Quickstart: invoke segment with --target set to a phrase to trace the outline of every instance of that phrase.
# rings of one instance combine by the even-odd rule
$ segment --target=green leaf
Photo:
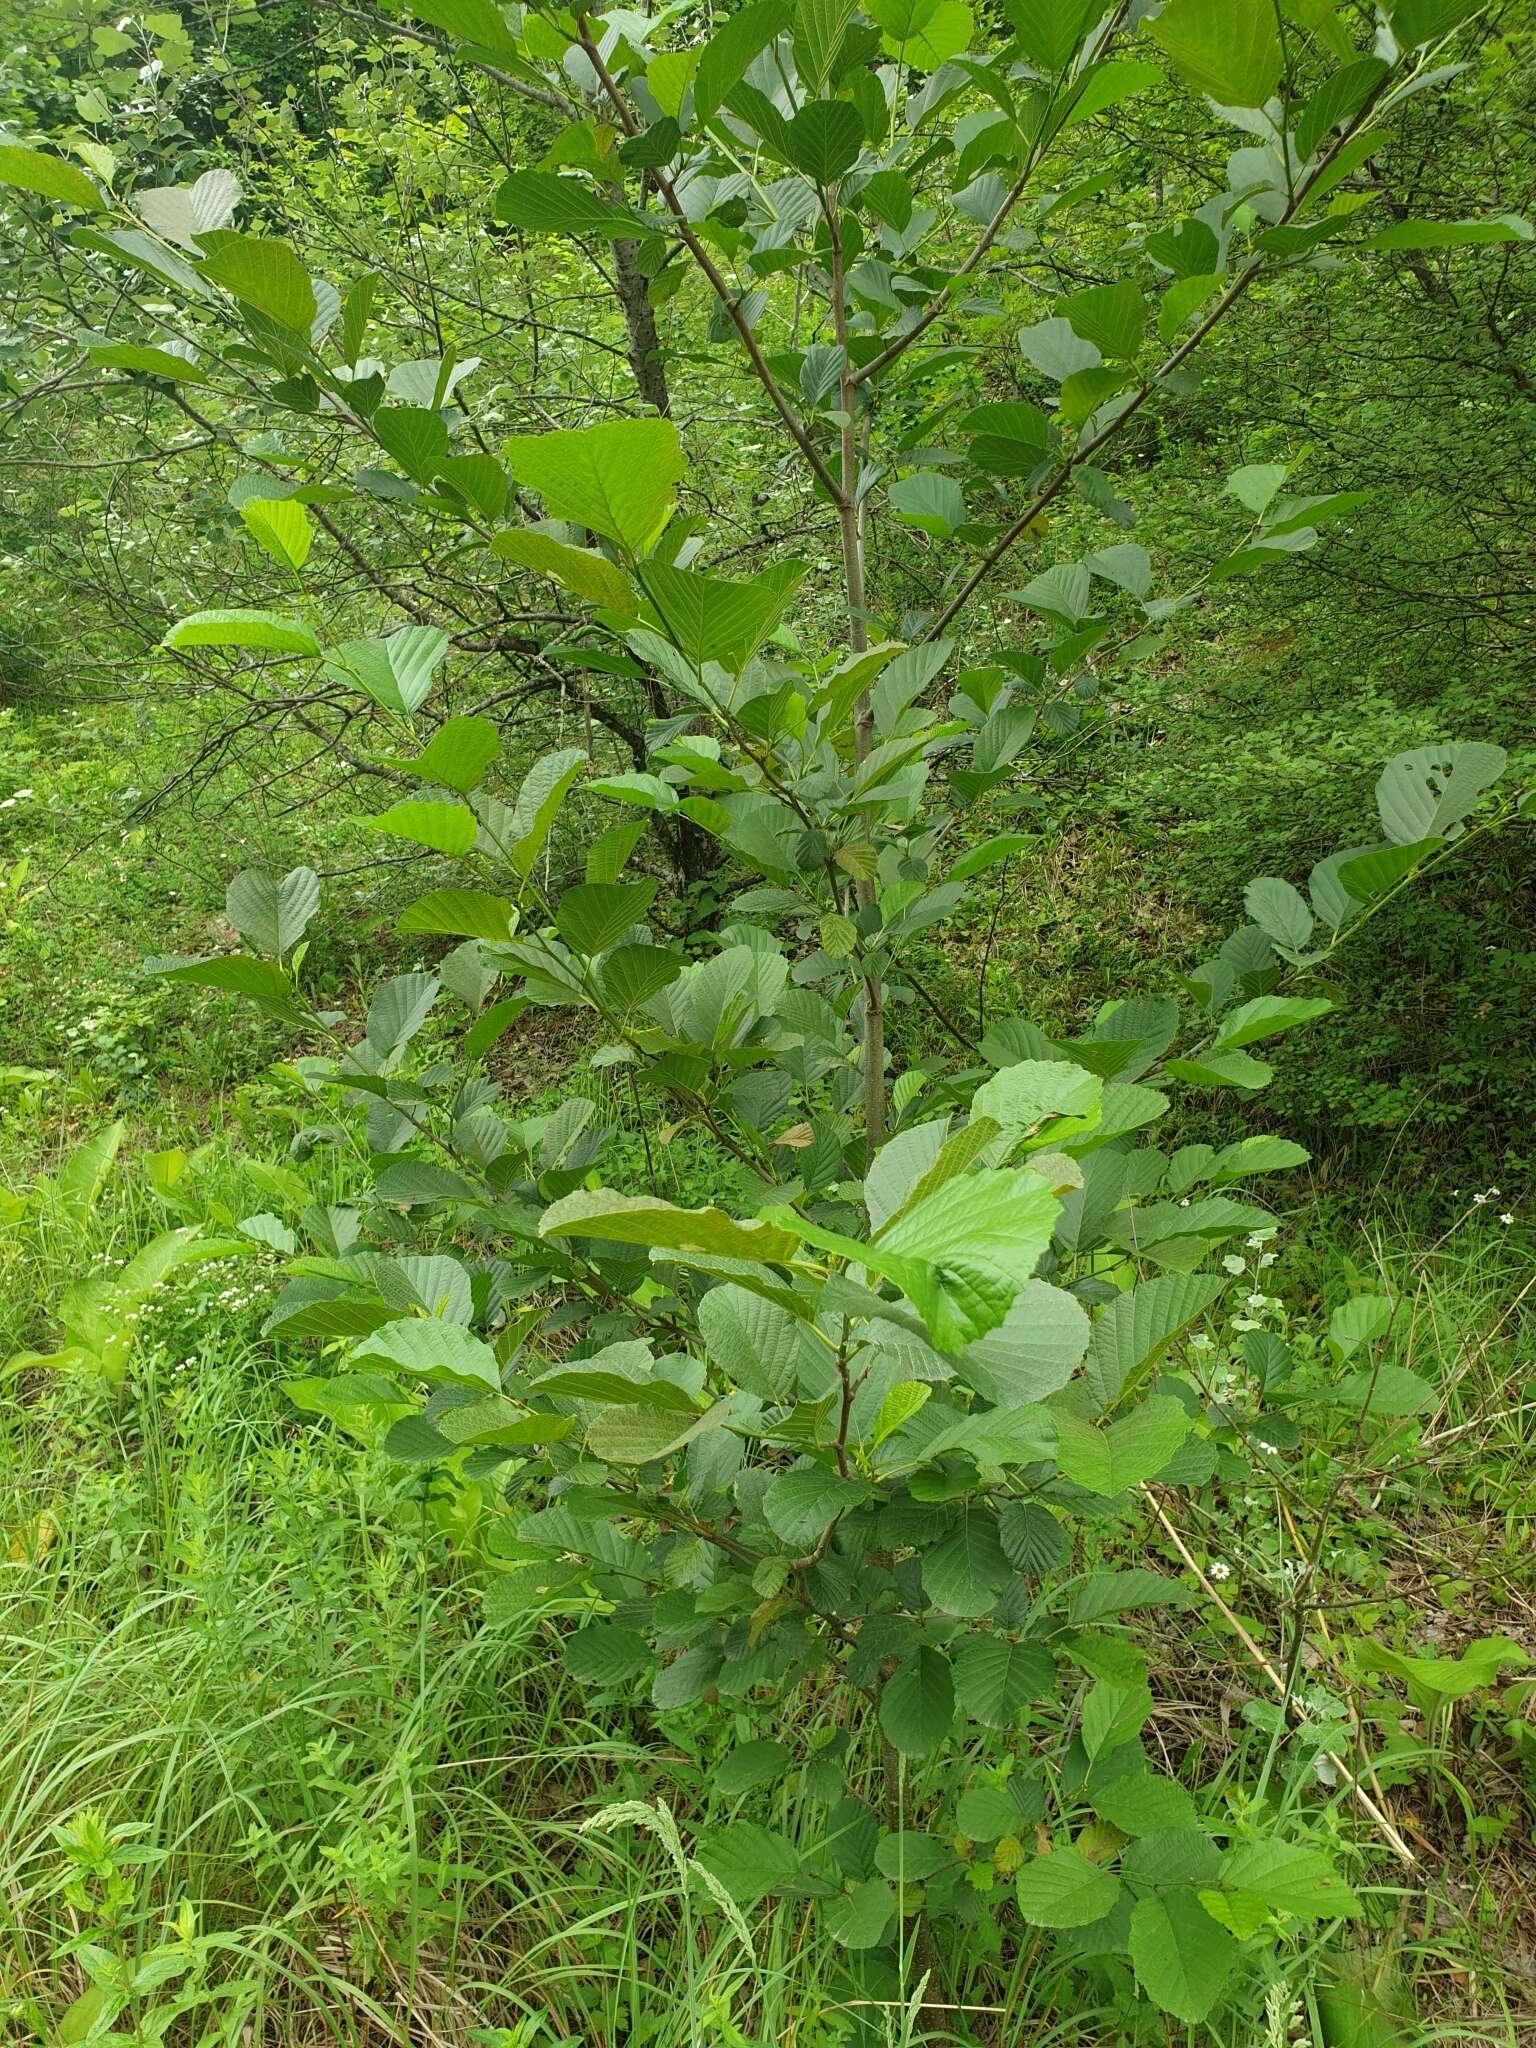
[[[1189,1436],[1192,1423],[1181,1403],[1171,1396],[1153,1396],[1103,1431],[1070,1412],[1057,1415],[1058,1434],[1057,1463],[1066,1477],[1094,1493],[1111,1498],[1157,1475]]]
[[[747,581],[732,581],[649,561],[639,570],[640,582],[670,639],[695,667],[714,660],[733,672],[742,668],[778,625],[805,571],[803,563],[785,561]]]
[[[831,1938],[842,1946],[857,1951],[875,1948],[883,1942],[896,1908],[896,1898],[891,1886],[878,1877],[857,1882],[848,1891],[828,1900],[823,1910],[826,1929]]]
[[[683,1387],[663,1378],[627,1374],[614,1366],[604,1366],[600,1360],[587,1363],[579,1361],[543,1372],[530,1382],[530,1389],[542,1395],[614,1406],[634,1406],[669,1415],[696,1419],[700,1412],[694,1400]]]
[[[1259,996],[1241,1005],[1221,1019],[1213,1049],[1219,1053],[1236,1050],[1270,1037],[1276,1036],[1330,1012],[1335,1006],[1329,998]]]
[[[800,1853],[787,1838],[756,1823],[737,1820],[724,1829],[707,1831],[697,1838],[695,1857],[740,1905],[751,1906],[770,1893],[795,1883],[803,1867]]]
[[[635,1631],[610,1623],[598,1623],[581,1629],[566,1638],[561,1646],[562,1657],[571,1675],[584,1685],[608,1687],[623,1683],[650,1668],[654,1658],[644,1638]]]
[[[725,19],[700,53],[693,91],[695,120],[700,123],[710,121],[733,89],[740,83],[753,60],[789,25],[792,10],[781,0],[749,0],[749,4]]]
[[[395,927],[401,932],[456,936],[489,941],[503,941],[508,939],[513,906],[508,900],[480,891],[452,888],[428,893],[403,911]]]
[[[778,1263],[791,1261],[799,1249],[798,1233],[765,1220],[739,1221],[717,1208],[679,1209],[653,1198],[625,1196],[606,1189],[580,1189],[550,1205],[539,1224],[542,1237],[578,1236],[657,1247],[701,1251],[731,1258]]]
[[[534,528],[510,529],[496,535],[491,544],[494,553],[552,579],[590,604],[631,617],[639,616],[638,600],[633,585],[620,567],[594,551],[576,548]]]
[[[1187,84],[1225,106],[1261,108],[1278,86],[1285,64],[1271,0],[1170,0],[1159,17],[1142,25],[1169,57]]]
[[[401,1377],[437,1384],[480,1386],[499,1392],[500,1372],[493,1350],[460,1325],[437,1318],[413,1317],[389,1323],[360,1340],[352,1355],[352,1365],[380,1367]]]
[[[1055,1666],[1048,1652],[1040,1644],[1012,1642],[1000,1636],[982,1636],[967,1639],[956,1660],[954,1676],[959,1703],[967,1713],[987,1727],[1004,1730],[1016,1727],[1022,1710],[1030,1701],[1048,1696],[1055,1679]]]
[[[306,622],[265,611],[245,609],[224,609],[199,612],[182,619],[167,632],[160,645],[175,650],[201,646],[242,647],[283,654],[318,656],[322,650],[313,630]]]
[[[1274,941],[1297,952],[1306,946],[1313,930],[1314,920],[1305,900],[1290,882],[1276,877],[1258,877],[1248,884],[1244,894],[1244,906],[1250,919]]]
[[[1536,230],[1529,221],[1518,215],[1507,214],[1457,222],[1403,222],[1367,237],[1360,246],[1380,250],[1419,250],[1444,247],[1531,241],[1536,238]]]
[[[532,872],[562,804],[587,762],[581,749],[567,748],[554,751],[539,758],[523,780],[513,811],[510,841],[503,849],[515,873],[524,878]]]
[[[292,995],[292,985],[287,974],[276,964],[241,956],[224,956],[189,960],[154,958],[145,961],[145,972],[159,978],[205,986],[262,999],[284,1000]]]
[[[1047,1139],[1069,1136],[1093,1127],[1105,1089],[1102,1078],[1069,1061],[1021,1060],[1004,1067],[978,1089],[972,1100],[971,1118],[988,1117],[999,1126],[1007,1142],[1000,1150],[1010,1151],[1018,1140],[1061,1118],[1070,1119],[1068,1128],[1047,1134]]]
[[[888,1224],[877,1240],[857,1253],[864,1263],[897,1283],[920,1310],[936,1344],[942,1349],[963,1347],[1001,1324],[1012,1301],[1028,1281],[1048,1245],[1060,1204],[1038,1176],[1023,1172],[981,1171],[951,1181]]]
[[[495,219],[526,231],[617,239],[653,236],[660,223],[601,197],[583,178],[550,171],[522,170],[511,173],[498,188],[494,204]]]
[[[876,1868],[895,1883],[910,1884],[922,1881],[955,1860],[955,1852],[949,1844],[928,1833],[908,1830],[882,1836],[875,1848],[874,1857]]]
[[[94,1133],[73,1150],[56,1175],[55,1186],[64,1213],[76,1224],[82,1223],[92,1210],[119,1152],[126,1133],[127,1125],[119,1120]]]
[[[1213,1052],[1165,1060],[1164,1071],[1167,1076],[1201,1086],[1232,1086],[1253,1090],[1266,1086],[1273,1076],[1273,1068],[1241,1051]]]
[[[1128,1836],[1137,1837],[1177,1828],[1192,1828],[1196,1821],[1195,1803],[1184,1787],[1173,1780],[1145,1771],[1115,1774],[1098,1787],[1090,1780],[1088,1791],[1089,1802],[1099,1816]]]
[[[882,1729],[894,1748],[905,1757],[929,1756],[948,1737],[955,1710],[954,1686],[949,1662],[940,1650],[925,1645],[899,1667],[881,1688],[879,1716]]]
[[[712,1770],[713,1790],[726,1797],[734,1798],[780,1780],[788,1773],[793,1761],[791,1753],[783,1743],[770,1739],[759,1739],[739,1744]]]
[[[1395,38],[1405,51],[1441,38],[1474,13],[1480,12],[1480,0],[1395,0],[1387,9]]]
[[[634,553],[644,553],[659,536],[672,512],[676,485],[685,470],[678,430],[669,420],[642,418],[610,421],[587,428],[515,437],[507,444],[508,465],[515,479],[540,494],[551,516],[575,522],[621,544]]]
[[[796,71],[803,87],[812,93],[821,92],[843,46],[855,10],[853,0],[797,0],[794,13],[793,48]]]
[[[1155,1364],[1182,1332],[1220,1296],[1226,1281],[1220,1276],[1190,1273],[1170,1273],[1139,1284],[1108,1305],[1093,1323],[1084,1377],[1097,1408],[1102,1410],[1117,1402],[1124,1390],[1148,1367]]]
[[[293,499],[275,500],[248,498],[241,504],[240,511],[244,523],[266,552],[280,563],[296,571],[302,569],[312,547],[313,531],[308,514],[302,504]]]
[[[580,884],[566,891],[556,907],[556,929],[573,950],[587,959],[608,949],[645,917],[659,885],[652,877],[643,881],[627,884]]]
[[[257,952],[277,961],[297,943],[319,908],[320,892],[318,876],[308,867],[299,867],[280,879],[265,869],[247,869],[235,877],[227,888],[225,906],[227,919]]]
[[[1147,312],[1145,299],[1134,285],[1124,281],[1085,289],[1061,301],[1055,310],[1069,321],[1075,333],[1093,344],[1105,358],[1131,358],[1139,351]]]
[[[281,326],[306,338],[317,317],[318,307],[313,284],[294,250],[281,239],[222,231],[215,251],[201,263],[201,276]]]
[[[520,56],[519,44],[494,0],[410,0],[409,12],[420,19],[445,30],[457,39],[505,56]]]
[[[1461,743],[1415,749],[1394,758],[1382,772],[1375,794],[1386,838],[1398,846],[1452,834],[1482,795],[1503,773],[1508,759],[1502,747],[1480,743]]]
[[[89,212],[107,211],[107,200],[85,173],[63,159],[18,145],[0,143],[0,185],[31,192]]]
[[[415,625],[399,628],[387,637],[344,642],[327,653],[325,671],[339,682],[359,688],[383,708],[404,715],[413,714],[429,696],[435,672],[447,650],[450,636],[445,629]]]
[[[1104,1917],[1114,1906],[1121,1890],[1119,1880],[1114,1874],[1100,1869],[1074,1849],[1065,1848],[1031,1859],[1017,1872],[1016,1897],[1022,1918],[1030,1925],[1059,1929],[1088,1926]]]
[[[604,956],[599,967],[599,981],[605,998],[618,1009],[630,1013],[680,976],[687,963],[683,956],[666,948],[646,944],[622,945]]]
[[[959,1361],[959,1378],[986,1399],[1008,1407],[1041,1400],[1067,1383],[1089,1345],[1090,1329],[1087,1313],[1073,1295],[1047,1282],[1032,1278],[1018,1293],[999,1327],[966,1348]]]
[[[771,1402],[791,1400],[800,1384],[826,1372],[829,1353],[807,1330],[805,1324],[783,1307],[742,1286],[728,1283],[710,1288],[699,1303],[697,1319],[709,1359],[728,1383]]]
[[[386,812],[361,818],[359,822],[370,830],[410,840],[431,850],[451,856],[466,854],[474,844],[477,830],[474,814],[463,805],[430,801],[408,800],[391,806]]]
[[[822,187],[839,180],[858,160],[864,141],[864,125],[856,107],[850,101],[813,99],[803,105],[788,124],[785,133],[791,164]]]
[[[130,344],[109,344],[94,344],[88,351],[91,361],[100,366],[138,372],[175,381],[202,383],[207,380],[207,371],[197,363],[168,349]]]
[[[1132,96],[1162,85],[1165,81],[1163,72],[1153,65],[1134,60],[1116,60],[1096,62],[1080,79],[1058,128],[1061,133]]]
[[[1355,1645],[1354,1658],[1366,1669],[1383,1671],[1402,1679],[1415,1706],[1429,1713],[1495,1684],[1504,1670],[1526,1670],[1533,1660],[1520,1645],[1503,1636],[1478,1639],[1457,1657],[1417,1657],[1368,1641]],[[1293,1913],[1307,1910],[1296,1898],[1307,1896],[1307,1880],[1299,1874],[1292,1879],[1281,1909]],[[1271,1897],[1275,1888],[1273,1879],[1267,1888],[1250,1874],[1234,1880]],[[1341,1910],[1333,1901],[1335,1886],[1322,1886],[1330,1902],[1316,1907],[1319,1914]]]
[[[777,1475],[769,1484],[763,1496],[763,1512],[771,1529],[783,1542],[800,1552],[812,1549],[835,1520],[863,1504],[870,1496],[870,1489],[861,1482],[844,1478],[826,1467],[810,1465]]]
[[[1133,1910],[1130,1928],[1130,1956],[1138,1984],[1159,2008],[1191,2024],[1201,2022],[1213,2010],[1236,1966],[1239,1953],[1236,1941],[1212,1919],[1191,1892],[1175,1888],[1141,1898]]]
[[[892,483],[887,490],[887,499],[893,513],[904,523],[942,539],[950,537],[968,516],[964,495],[958,483],[931,470],[922,470]]]
[[[1392,1320],[1393,1304],[1387,1298],[1375,1295],[1355,1295],[1333,1311],[1328,1328],[1328,1341],[1336,1357],[1342,1362],[1363,1344],[1373,1341],[1385,1332]]]
[[[501,735],[494,722],[481,716],[465,715],[447,719],[424,750],[412,760],[396,761],[394,765],[413,770],[422,782],[446,785],[468,795],[481,781],[487,768],[501,751]]]
[[[662,1410],[635,1406],[599,1408],[588,1425],[586,1443],[591,1454],[611,1464],[636,1466],[653,1463],[676,1453],[697,1437],[721,1426],[726,1416],[721,1403],[684,1426],[681,1417]]]
[[[1362,851],[1340,861],[1335,870],[1338,884],[1356,905],[1363,905],[1388,891],[1417,870],[1427,856],[1443,843],[1438,837],[1431,837],[1397,846],[1388,844]]]
[[[950,879],[955,882],[968,880],[1030,847],[1035,841],[1037,835],[1019,832],[997,834],[962,855],[950,871]]]
[[[960,431],[970,437],[969,457],[974,466],[992,474],[1023,477],[1031,476],[1051,454],[1057,438],[1046,414],[1028,401],[1018,400],[988,404],[973,409],[960,420]]]
[[[957,1526],[933,1547],[925,1551],[922,1558],[923,1585],[932,1604],[943,1614],[972,1619],[988,1613],[1013,1575],[999,1539],[997,1512],[988,1505],[961,1507]]]
[[[1032,63],[1053,74],[1065,70],[1080,47],[1088,28],[1098,20],[1102,11],[1098,0],[1006,0],[1004,11],[1019,40],[1021,48]]]

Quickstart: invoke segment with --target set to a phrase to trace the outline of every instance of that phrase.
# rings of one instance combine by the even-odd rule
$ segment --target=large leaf
[[[459,1325],[436,1318],[407,1318],[386,1325],[362,1339],[352,1354],[352,1364],[382,1367],[399,1376],[435,1384],[469,1385],[499,1391],[500,1375],[495,1355],[491,1348]]]
[[[892,512],[903,522],[942,539],[949,537],[968,518],[964,495],[958,483],[931,470],[920,470],[891,484],[886,495]]]
[[[927,1757],[947,1739],[954,1716],[955,1702],[954,1684],[949,1662],[940,1650],[925,1645],[897,1669],[882,1687],[879,1710],[881,1727],[894,1748],[905,1757]]]
[[[1475,805],[1481,796],[1503,773],[1507,758],[1502,748],[1482,743],[1462,743],[1416,749],[1392,759],[1377,783],[1377,803],[1386,837],[1395,844],[1403,845],[1450,833]]]
[[[14,144],[0,144],[0,185],[31,192],[89,212],[106,211],[107,201],[92,181],[77,167],[60,158]]]
[[[451,888],[430,893],[410,905],[397,920],[397,929],[403,933],[424,933],[493,941],[508,939],[513,905],[507,900],[485,892],[459,888]]]
[[[1187,83],[1224,106],[1261,107],[1270,98],[1283,73],[1284,59],[1271,0],[1170,0],[1159,16],[1144,27],[1165,52]]]
[[[1038,1176],[1025,1172],[981,1171],[952,1180],[888,1224],[876,1243],[857,1251],[864,1263],[897,1283],[920,1310],[936,1344],[945,1349],[964,1347],[999,1326],[1048,1245],[1060,1203]]]
[[[796,1550],[811,1550],[839,1516],[863,1504],[869,1497],[869,1488],[860,1482],[845,1478],[829,1468],[812,1465],[780,1474],[770,1482],[763,1496],[763,1512],[776,1537]]]
[[[1097,1408],[1104,1409],[1116,1402],[1132,1379],[1158,1360],[1182,1331],[1217,1299],[1226,1283],[1222,1276],[1174,1272],[1149,1280],[1118,1296],[1094,1322],[1084,1377]]]
[[[313,630],[305,621],[253,609],[221,609],[198,612],[179,621],[165,635],[160,645],[175,650],[201,646],[242,647],[288,655],[318,656],[322,650]]]
[[[1095,1494],[1112,1497],[1157,1475],[1189,1436],[1191,1420],[1180,1402],[1171,1396],[1154,1396],[1104,1430],[1075,1415],[1063,1412],[1057,1416],[1058,1431],[1057,1462],[1064,1475]]]
[[[502,532],[491,542],[493,553],[549,577],[588,603],[632,617],[638,616],[638,601],[629,579],[618,565],[592,550],[578,549],[534,528],[519,528]]]
[[[1016,1881],[1016,1896],[1021,1916],[1030,1925],[1059,1929],[1088,1926],[1104,1917],[1114,1905],[1121,1891],[1118,1877],[1099,1868],[1074,1849],[1066,1848],[1032,1858],[1019,1870]]]
[[[511,173],[497,191],[494,207],[496,219],[525,230],[612,239],[633,238],[655,233],[658,223],[601,197],[583,178],[548,171],[522,170]]]
[[[791,163],[820,186],[829,185],[843,176],[857,161],[864,142],[864,124],[856,107],[847,100],[812,100],[801,107],[784,131]]]
[[[1131,1914],[1130,1953],[1138,1985],[1163,2010],[1188,2023],[1202,2022],[1215,2006],[1237,1964],[1238,1945],[1188,1890],[1173,1888],[1140,1899]]]
[[[359,688],[384,708],[405,715],[413,714],[428,697],[436,670],[443,658],[451,638],[446,630],[423,625],[401,627],[387,637],[347,641],[334,648],[326,657],[325,670],[337,680]]]
[[[755,57],[790,23],[791,10],[784,0],[749,0],[749,4],[724,19],[700,54],[693,89],[695,119],[701,123],[710,120],[743,77]]]
[[[451,856],[463,855],[473,846],[477,829],[474,814],[463,805],[429,801],[408,800],[392,806],[384,812],[359,820],[369,829],[410,840],[431,850]]]
[[[1363,1668],[1384,1671],[1402,1679],[1412,1702],[1422,1711],[1431,1712],[1495,1684],[1504,1669],[1523,1670],[1531,1665],[1530,1654],[1507,1637],[1490,1637],[1477,1640],[1457,1657],[1415,1657],[1386,1646],[1368,1642],[1357,1645],[1354,1655]],[[1286,1910],[1301,1910],[1294,1904],[1287,1904]],[[1233,1881],[1251,1882],[1247,1877]]]
[[[1264,1039],[1278,1035],[1328,1013],[1335,1007],[1331,999],[1320,997],[1260,996],[1243,1004],[1222,1018],[1214,1043],[1214,1050],[1219,1053],[1237,1050]]]
[[[514,437],[507,445],[508,466],[517,480],[540,494],[549,513],[595,531],[642,555],[657,538],[672,512],[676,485],[685,470],[677,428],[668,420],[642,418],[604,422],[589,428]]]
[[[195,256],[203,254],[197,237],[227,228],[242,195],[237,178],[227,169],[217,168],[204,172],[191,185],[179,187],[159,187],[135,190],[132,196],[132,207],[151,230]]]
[[[319,881],[313,870],[300,866],[281,878],[262,868],[244,870],[232,880],[226,893],[226,918],[259,954],[278,960],[298,942],[319,907],[320,894]]]
[[[829,1369],[831,1353],[808,1332],[805,1323],[782,1306],[740,1285],[727,1284],[709,1289],[698,1306],[698,1323],[710,1361],[729,1383],[768,1401],[782,1402],[792,1397],[801,1379]]]
[[[581,884],[566,891],[556,907],[556,926],[562,938],[579,955],[589,958],[610,948],[644,917],[659,885],[652,877],[643,881],[627,884]]]
[[[694,666],[713,661],[733,672],[742,668],[778,625],[804,573],[804,565],[787,561],[750,580],[732,581],[651,561],[640,568],[638,579],[670,638]]]
[[[1001,1636],[979,1635],[967,1641],[956,1659],[954,1677],[959,1702],[966,1712],[989,1728],[1004,1729],[1016,1727],[1023,1708],[1032,1700],[1047,1696],[1056,1675],[1054,1662],[1041,1644],[1012,1642]]]
[[[1083,1358],[1090,1341],[1089,1316],[1075,1296],[1043,1280],[1030,1279],[1020,1291],[997,1329],[968,1346],[959,1359],[959,1377],[985,1398],[1005,1407],[1040,1401],[1066,1384]]]
[[[1022,49],[1031,62],[1054,74],[1065,69],[1078,49],[1089,26],[1098,20],[1103,10],[1098,0],[1009,0],[1005,12],[1018,37]]]
[[[922,1556],[923,1585],[933,1606],[943,1614],[965,1618],[977,1618],[989,1612],[1013,1574],[999,1539],[997,1511],[986,1503],[961,1508],[957,1526]]]
[[[1456,222],[1402,222],[1367,237],[1362,246],[1383,250],[1403,250],[1514,242],[1530,242],[1536,234],[1530,222],[1521,216],[1506,214]]]
[[[605,1189],[581,1189],[547,1207],[540,1224],[540,1234],[547,1237],[581,1236],[662,1248],[691,1250],[756,1261],[783,1262],[793,1258],[799,1247],[796,1233],[767,1221],[739,1221],[716,1207],[685,1211],[653,1198],[624,1196]]]
[[[586,755],[579,749],[565,747],[540,757],[525,776],[513,809],[511,839],[503,848],[514,871],[524,879],[531,873],[562,804],[586,764]]]
[[[293,249],[281,239],[225,232],[202,266],[202,277],[219,285],[244,304],[292,332],[307,338],[319,312],[313,283]]]

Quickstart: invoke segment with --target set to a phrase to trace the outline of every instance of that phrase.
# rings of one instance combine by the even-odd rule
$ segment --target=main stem
[[[859,466],[854,407],[857,402],[856,382],[849,355],[843,249],[836,186],[822,196],[831,249],[831,293],[834,334],[841,353],[839,402],[842,418],[840,433],[840,487],[837,501],[851,652],[863,654],[869,646],[865,605],[865,534],[863,509],[858,490]],[[871,1161],[884,1139],[886,1106],[883,980],[877,972],[866,971],[862,979],[863,1020],[862,1051],[867,1150]],[[854,712],[855,762],[861,768],[874,747],[872,704],[867,690],[861,693]],[[873,877],[855,880],[855,901],[862,912],[875,906],[876,892]]]

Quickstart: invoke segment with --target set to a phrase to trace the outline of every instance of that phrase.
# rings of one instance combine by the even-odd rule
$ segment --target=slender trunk
[[[834,332],[842,354],[839,398],[843,421],[840,432],[840,488],[838,508],[851,652],[861,654],[868,648],[864,562],[864,514],[858,495],[859,463],[854,409],[858,401],[848,349],[843,251],[835,194],[826,207],[831,247],[831,289]],[[862,983],[863,1020],[862,1055],[867,1150],[871,1160],[883,1141],[886,1105],[884,1003],[883,985],[879,973],[865,973]],[[874,748],[873,715],[868,691],[859,697],[854,714],[855,761],[861,766]],[[861,878],[855,881],[855,900],[861,912],[872,908],[877,901],[874,880]]]
[[[617,291],[626,324],[629,358],[641,396],[663,417],[670,414],[670,394],[661,353],[655,313],[649,297],[647,281],[638,266],[638,241],[620,238],[613,245]]]

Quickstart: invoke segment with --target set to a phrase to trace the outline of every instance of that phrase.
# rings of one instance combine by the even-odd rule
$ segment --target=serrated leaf
[[[354,1365],[371,1365],[425,1383],[478,1386],[499,1392],[500,1372],[493,1350],[461,1326],[436,1318],[405,1318],[385,1325],[362,1339],[351,1354]]]
[[[931,1754],[948,1736],[955,1709],[954,1685],[949,1662],[940,1650],[924,1645],[898,1668],[882,1687],[879,1714],[881,1726],[894,1748],[904,1756],[919,1757]]]
[[[1163,49],[1187,84],[1226,107],[1262,107],[1275,89],[1285,65],[1274,11],[1268,0],[1171,0],[1155,20],[1144,23],[1145,30]]]
[[[997,1636],[978,1636],[967,1639],[956,1658],[954,1674],[958,1701],[967,1713],[987,1727],[1001,1730],[1016,1727],[1022,1710],[1030,1701],[1048,1696],[1056,1676],[1055,1663],[1041,1644],[1013,1642]]]
[[[813,1548],[836,1519],[870,1499],[870,1488],[861,1482],[846,1478],[823,1466],[809,1466],[780,1474],[771,1481],[763,1494],[763,1513],[774,1534],[796,1550],[807,1551]]]
[[[1475,805],[1480,797],[1503,773],[1508,758],[1501,747],[1479,743],[1461,743],[1413,750],[1393,758],[1378,780],[1376,795],[1384,832],[1393,844],[1406,845],[1451,832]]]
[[[520,170],[512,172],[499,186],[493,207],[496,219],[525,231],[596,237],[609,240],[652,236],[660,224],[633,210],[603,198],[584,178],[555,171]]]
[[[1093,1493],[1114,1496],[1157,1475],[1188,1437],[1192,1424],[1181,1403],[1170,1396],[1154,1396],[1103,1431],[1070,1412],[1058,1414],[1057,1462],[1064,1475]]]
[[[552,579],[588,603],[632,617],[639,617],[639,600],[628,577],[620,567],[594,551],[576,548],[533,528],[511,529],[496,535],[491,544],[494,553]]]
[[[1216,2005],[1236,1965],[1239,1951],[1233,1938],[1217,1924],[1190,1892],[1171,1888],[1140,1899],[1131,1914],[1130,1955],[1138,1984],[1159,2008],[1191,2024],[1203,2021]]]
[[[1113,1873],[1101,1869],[1072,1848],[1065,1848],[1030,1859],[1019,1871],[1015,1883],[1015,1893],[1021,1916],[1029,1925],[1060,1929],[1088,1926],[1104,1917],[1113,1907],[1120,1893],[1120,1881]]]
[[[506,447],[509,468],[518,481],[539,492],[550,515],[591,529],[635,552],[644,553],[659,536],[672,512],[676,485],[685,470],[677,428],[668,420],[644,418],[604,422],[589,428],[515,437]]]
[[[989,1612],[1012,1575],[999,1538],[997,1511],[988,1505],[962,1506],[956,1527],[922,1555],[923,1587],[934,1607],[943,1614],[964,1618],[977,1618]]]

